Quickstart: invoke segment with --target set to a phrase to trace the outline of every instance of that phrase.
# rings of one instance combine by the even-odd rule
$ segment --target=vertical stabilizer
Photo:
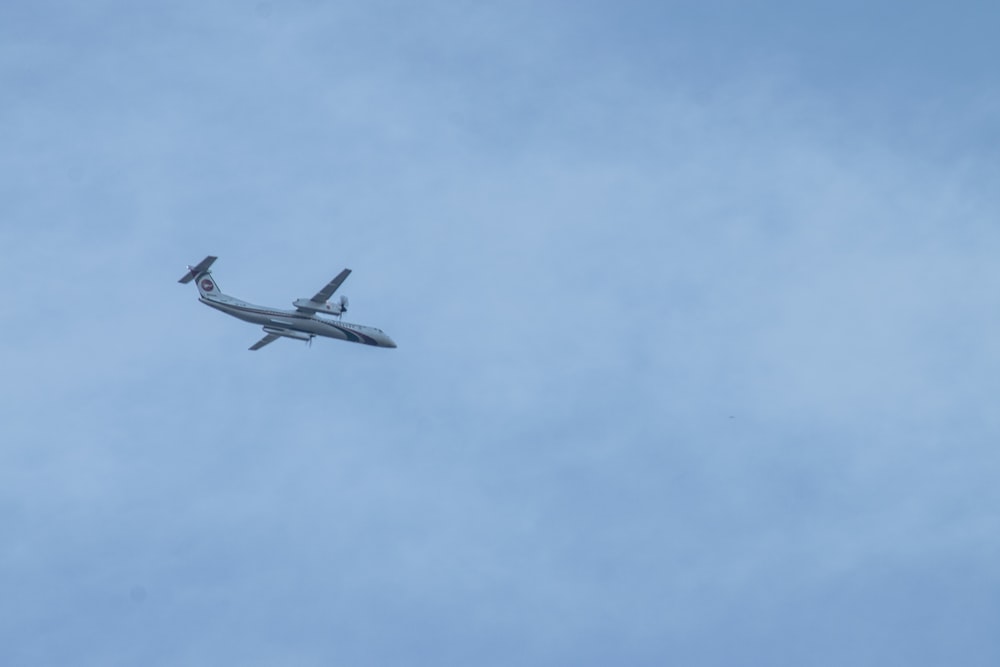
[[[214,256],[208,256],[195,266],[189,266],[188,271],[178,282],[185,284],[194,280],[199,291],[202,296],[217,296],[221,294],[215,281],[211,275],[210,268],[217,258]]]
[[[221,293],[215,281],[210,272],[207,271],[200,274],[195,278],[197,287],[201,296],[219,296]]]

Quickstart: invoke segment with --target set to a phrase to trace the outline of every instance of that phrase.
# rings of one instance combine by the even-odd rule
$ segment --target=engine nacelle
[[[308,342],[314,336],[311,334],[305,333],[288,329],[266,326],[262,328],[266,333]]]
[[[335,315],[340,315],[346,311],[346,306],[344,301],[333,303],[328,302],[324,303],[320,303],[307,299],[296,299],[293,303],[293,307],[315,313],[317,312]]]

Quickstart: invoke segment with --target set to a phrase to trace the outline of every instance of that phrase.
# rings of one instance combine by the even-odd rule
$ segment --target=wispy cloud
[[[132,12],[112,2],[47,18],[22,8],[8,23],[0,70],[14,101],[0,113],[8,148],[0,158],[6,306],[0,508],[7,534],[0,566],[3,657],[11,664],[189,663],[578,664],[690,662],[859,663],[904,654],[911,663],[993,664],[999,651],[989,625],[996,583],[995,426],[997,213],[989,87],[963,96],[964,109],[919,102],[891,126],[886,119],[915,99],[911,88],[865,105],[850,84],[802,76],[830,60],[791,37],[774,48],[733,24],[725,29],[692,9],[518,7],[281,4]],[[204,308],[175,279],[207,252],[221,256],[215,273],[227,291],[260,303],[290,303],[350,265],[351,317],[387,330],[401,346],[388,352],[332,343],[245,352],[255,330]],[[788,21],[826,39],[812,17]],[[670,17],[663,44],[650,32]],[[897,38],[865,47],[889,53]]]

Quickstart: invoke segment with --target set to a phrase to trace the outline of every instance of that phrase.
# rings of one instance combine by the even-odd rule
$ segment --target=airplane
[[[396,348],[395,342],[381,330],[377,328],[327,319],[319,316],[320,312],[340,317],[347,310],[348,300],[343,294],[336,303],[330,303],[329,299],[351,273],[351,269],[344,269],[324,287],[309,299],[297,299],[292,303],[296,310],[287,310],[253,305],[222,293],[211,274],[210,267],[218,257],[209,256],[194,266],[188,266],[188,271],[178,282],[184,284],[195,281],[202,303],[242,320],[261,325],[266,335],[248,349],[255,351],[283,337],[310,343],[316,335],[379,347]]]

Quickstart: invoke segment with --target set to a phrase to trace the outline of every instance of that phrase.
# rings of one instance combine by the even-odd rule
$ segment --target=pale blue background
[[[0,3],[0,373],[0,665],[1000,665],[1000,168],[1000,9],[988,2],[278,2],[9,2]],[[260,304],[289,305],[349,265],[350,320],[384,328],[400,345],[389,351],[320,340],[310,349],[287,340],[250,354],[259,330],[205,308],[177,278],[208,253],[220,256],[214,274],[225,291]]]

